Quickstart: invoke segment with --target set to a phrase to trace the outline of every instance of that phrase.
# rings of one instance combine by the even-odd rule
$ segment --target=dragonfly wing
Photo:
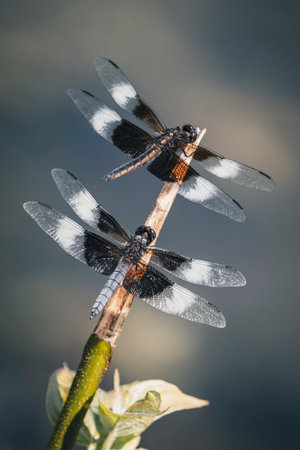
[[[177,277],[186,281],[197,284],[212,287],[227,287],[242,286],[246,284],[246,280],[242,273],[229,266],[185,257],[172,251],[162,249],[150,246],[149,251],[151,255],[151,261],[168,271]]]
[[[54,180],[62,196],[80,218],[91,226],[111,236],[120,242],[125,243],[129,241],[131,237],[115,218],[102,208],[89,192],[79,181],[73,174],[66,170],[56,168],[51,171]]]
[[[207,208],[224,215],[238,222],[245,221],[245,214],[242,206],[214,184],[200,176],[198,173],[181,158],[172,152],[163,151],[147,168],[149,171],[163,181],[168,182],[180,182],[181,184],[179,191],[180,195],[189,200],[201,204]]]
[[[80,226],[75,222],[49,206],[43,203],[32,201],[24,204],[23,206],[25,210],[46,233],[63,249],[69,254],[81,262],[86,264],[99,273],[110,275],[115,269],[122,255],[122,248],[97,235],[86,230]]]
[[[123,285],[126,290],[135,296],[143,300],[150,305],[166,313],[178,316],[194,322],[207,324],[216,327],[223,328],[226,324],[225,318],[219,309],[204,299],[198,296],[194,293],[174,283],[164,275],[153,267],[140,262],[131,268],[124,280]]]
[[[236,183],[247,187],[254,188],[265,191],[272,191],[275,186],[274,182],[269,175],[256,169],[246,165],[224,157],[204,146],[198,146],[193,155],[193,160],[199,162],[202,167],[209,172],[221,178],[229,180]]]
[[[138,94],[122,70],[112,61],[103,57],[99,57],[94,59],[94,65],[102,82],[113,98],[116,103],[122,108],[142,121],[156,133],[160,134],[165,131],[166,128],[160,119]]]
[[[67,93],[79,110],[87,119],[97,133],[116,146],[124,153],[133,158],[135,158],[141,155],[146,151],[146,147],[153,143],[154,137],[145,131],[122,117],[90,93],[77,89],[69,89]]]

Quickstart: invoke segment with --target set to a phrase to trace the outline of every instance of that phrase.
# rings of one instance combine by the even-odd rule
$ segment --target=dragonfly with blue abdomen
[[[113,216],[104,209],[99,204],[74,175],[63,169],[53,169],[52,175],[62,196],[80,218],[92,227],[114,238],[116,242],[111,241],[85,229],[69,218],[44,203],[32,201],[24,204],[24,209],[49,236],[57,242],[60,247],[78,260],[86,264],[97,272],[109,277],[94,304],[91,313],[90,319],[102,312],[105,306],[118,287],[122,284],[125,290],[156,308],[164,312],[178,316],[195,322],[202,323],[221,328],[225,326],[225,318],[218,308],[196,294],[174,282],[167,276],[151,264],[151,262],[173,275],[181,279],[192,283],[213,287],[227,287],[242,286],[247,282],[240,272],[229,266],[186,257],[175,252],[155,247],[150,245],[155,238],[155,231],[148,226],[139,226],[132,237]],[[143,256],[151,257],[150,263],[143,260]]]

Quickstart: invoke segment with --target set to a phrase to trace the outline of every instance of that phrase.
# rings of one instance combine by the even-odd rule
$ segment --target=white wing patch
[[[213,185],[206,180],[200,177],[192,177],[183,183],[180,188],[179,193],[183,196],[191,201],[198,203],[203,203],[211,199],[216,196],[216,193]]]
[[[215,153],[216,156],[213,156],[199,162],[204,169],[218,177],[229,180],[238,184],[246,186],[246,187],[259,189],[265,191],[272,191],[275,187],[274,181],[266,174],[249,166],[227,158],[221,157]]]
[[[176,284],[174,284],[161,293],[151,298],[143,298],[142,300],[155,308],[160,310],[168,314],[175,315],[193,322],[208,324],[215,327],[222,328],[226,326],[226,321],[221,311],[215,306],[204,299],[198,296],[194,293]]]
[[[174,287],[168,288],[167,298],[166,296],[165,300],[165,312],[169,314],[180,315],[181,315],[185,312],[186,312],[190,305],[189,302],[186,302],[182,294],[184,293],[179,290],[180,289],[174,289]],[[189,296],[193,302],[195,300],[197,296],[193,297],[189,292]]]
[[[70,223],[70,219],[66,218],[59,219],[57,224],[57,228],[53,235],[58,244],[64,249],[68,251],[72,250],[73,247],[76,243],[77,238],[83,236],[83,229],[78,229],[74,227]]]
[[[228,179],[233,179],[240,173],[240,169],[239,164],[234,161],[232,161],[225,159],[213,160],[213,162],[211,158],[207,158],[209,159],[202,161],[202,166],[210,172],[215,175],[221,178]]]
[[[117,84],[112,87],[110,92],[116,103],[120,105],[122,108],[126,108],[127,103],[132,99],[136,97],[136,92],[133,88],[131,84],[127,83],[119,83],[121,84]]]
[[[80,218],[87,223],[94,223],[96,219],[99,214],[97,211],[97,203],[95,203],[92,207],[91,202],[87,202],[87,199],[86,192],[82,191],[77,193],[70,199],[70,203],[71,207],[75,210]],[[92,196],[89,197],[94,200]]]
[[[192,259],[180,265],[180,266],[176,271],[170,272],[182,279],[192,283],[213,287],[228,287],[243,286],[246,284],[246,280],[242,273],[231,267],[225,265],[199,260]]]
[[[110,129],[120,122],[121,118],[120,116],[107,106],[103,106],[97,111],[95,113],[91,118],[91,123],[96,132],[110,141],[112,133]]]
[[[245,220],[245,214],[241,206],[224,192],[212,183],[205,179],[199,176],[193,176],[182,183],[179,190],[179,194],[191,201],[201,204],[207,208],[219,213],[223,214],[232,219],[238,222],[241,222]]]

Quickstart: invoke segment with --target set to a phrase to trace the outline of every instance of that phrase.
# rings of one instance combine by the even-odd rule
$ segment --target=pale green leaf
[[[46,396],[46,411],[51,424],[54,426],[57,420],[62,409],[63,404],[66,400],[69,389],[73,379],[74,371],[73,374],[65,364],[64,367],[55,371],[51,376],[49,380],[48,385]]]
[[[113,412],[109,409],[100,401],[99,402],[99,411],[98,409],[101,427],[105,432],[109,433],[114,427],[119,419],[123,417],[122,415],[117,414]]]
[[[118,394],[118,402],[119,408],[118,413],[124,413],[133,404],[145,396],[148,391],[155,391],[159,393],[161,400],[160,409],[164,412],[155,418],[156,421],[163,416],[180,410],[198,408],[209,405],[208,401],[199,399],[195,397],[184,394],[176,385],[166,382],[166,381],[154,379],[154,380],[137,381],[130,384],[122,385],[120,388],[120,394]],[[114,390],[112,390],[105,393],[105,397],[103,401],[107,407],[112,409],[117,396]]]
[[[136,436],[128,441],[123,445],[122,450],[136,450],[136,449],[140,442],[141,438],[140,436]],[[140,450],[142,450],[141,448]]]
[[[144,398],[136,402],[127,410],[125,414],[134,415],[139,415],[141,414],[155,416],[155,415],[159,415],[163,412],[159,409],[161,402],[160,394],[158,392],[154,391],[151,391],[147,392]]]
[[[141,437],[139,436],[130,435],[119,437],[117,437],[117,430],[115,429],[111,431],[111,432],[107,437],[101,447],[101,450],[135,450],[140,441]]]
[[[114,381],[114,390],[106,392],[99,388],[85,417],[76,442],[90,450],[136,450],[140,440],[140,436],[154,421],[167,414],[184,409],[198,408],[207,405],[208,402],[185,394],[176,386],[161,380],[149,380],[120,386],[119,372],[115,370]],[[65,365],[62,369],[57,370],[50,378],[47,391],[46,402],[47,413],[51,423],[55,424],[61,411],[63,404],[66,399],[75,373]],[[137,450],[146,450],[140,448]]]

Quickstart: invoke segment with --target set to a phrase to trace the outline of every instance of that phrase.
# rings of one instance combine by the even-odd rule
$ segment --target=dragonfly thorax
[[[137,228],[137,229],[129,244],[125,248],[124,254],[125,258],[127,258],[132,261],[138,261],[142,257],[146,250],[149,244],[152,242],[156,235],[155,231],[151,227],[145,226],[141,226]]]

